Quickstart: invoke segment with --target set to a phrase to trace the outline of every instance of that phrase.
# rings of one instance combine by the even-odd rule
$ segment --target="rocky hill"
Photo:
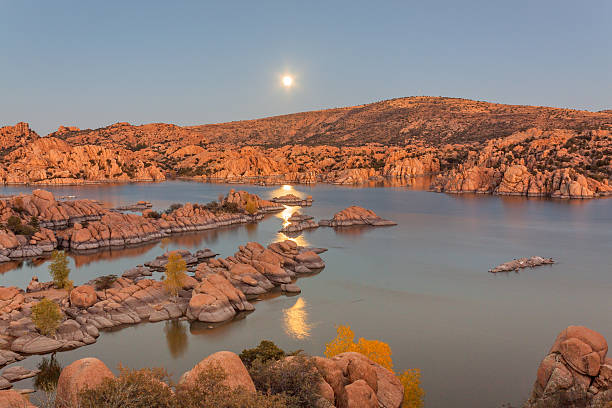
[[[438,175],[431,188],[439,192],[501,194],[574,198],[598,197],[612,194],[609,181],[612,176],[612,111],[593,112],[543,107],[506,105],[452,98],[410,97],[351,107],[300,113],[254,120],[186,127],[169,124],[150,124],[137,126],[121,123],[94,130],[63,127],[41,139],[25,123],[0,129],[1,143],[0,180],[5,183],[31,183],[48,184],[103,181],[162,180],[167,176],[195,177],[204,181],[251,182],[267,184],[324,182],[342,184],[354,184],[372,180],[397,179],[428,174]]]
[[[62,137],[72,144],[103,144],[116,143],[124,146],[141,147],[161,143],[195,144],[228,143],[236,146],[255,145],[275,147],[290,144],[308,145],[359,146],[374,142],[386,145],[400,145],[422,143],[435,146],[450,143],[460,143],[475,142],[507,136],[516,132],[536,127],[544,130],[561,129],[584,130],[612,126],[612,115],[609,111],[593,112],[556,108],[499,104],[455,98],[431,97],[409,97],[383,101],[364,105],[291,114],[260,119],[186,127],[164,124],[152,124],[133,126],[126,123],[118,123],[104,128],[63,133]]]

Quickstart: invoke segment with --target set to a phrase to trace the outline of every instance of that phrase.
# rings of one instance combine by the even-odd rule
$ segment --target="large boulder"
[[[70,302],[72,306],[83,308],[87,308],[91,306],[96,303],[97,299],[97,295],[95,290],[92,286],[88,285],[82,285],[73,289],[70,293]]]
[[[335,405],[340,408],[355,407],[365,407],[398,408],[402,405],[404,389],[401,383],[394,373],[374,362],[362,354],[353,352],[345,352],[331,358],[314,357],[315,364],[324,381],[330,386],[334,393]],[[322,389],[328,388],[323,385]]]
[[[612,359],[605,358],[608,348],[607,343],[601,334],[582,326],[569,326],[558,335],[549,353],[542,361],[537,371],[537,377],[529,400],[525,403],[524,408],[573,407],[590,408],[603,407],[605,403],[612,401]]]
[[[601,366],[604,362],[608,349],[607,343],[605,339],[601,334],[583,326],[570,326],[559,334],[549,353],[559,352],[573,369],[580,373],[592,376],[596,376]]]
[[[113,374],[103,362],[96,358],[84,358],[74,362],[63,369],[58,380],[56,398],[56,408],[72,408],[78,406],[78,395],[80,391],[89,388],[93,388],[100,384],[106,378],[114,378]]]
[[[225,371],[226,377],[222,383],[230,388],[235,389],[240,387],[247,391],[255,393],[255,386],[246,368],[237,354],[227,351],[220,351],[209,356],[202,360],[191,370],[183,374],[180,380],[180,384],[188,386],[195,383],[202,372],[208,369],[218,367]]]
[[[402,405],[404,390],[402,384],[393,372],[374,362],[362,354],[354,352],[345,352],[333,357],[332,360],[336,362],[341,368],[348,381],[356,381],[360,379],[371,385],[376,394],[379,403],[381,407],[390,408],[396,408]],[[376,386],[373,386],[374,378],[374,371],[376,376]]]

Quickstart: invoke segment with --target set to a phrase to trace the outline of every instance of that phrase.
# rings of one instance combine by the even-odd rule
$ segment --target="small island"
[[[381,218],[373,211],[357,206],[351,206],[335,214],[331,220],[321,220],[318,225],[322,226],[339,227],[360,225],[383,226],[390,226],[397,225],[395,222]]]

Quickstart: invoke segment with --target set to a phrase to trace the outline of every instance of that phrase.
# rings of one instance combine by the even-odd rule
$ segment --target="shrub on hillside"
[[[18,235],[24,235],[30,237],[38,231],[38,226],[34,227],[33,225],[29,224],[22,224],[21,219],[16,216],[10,216],[7,221],[7,228],[15,234]]]
[[[79,408],[206,408],[210,407],[231,408],[278,408],[295,407],[294,399],[283,395],[264,395],[260,393],[253,394],[242,389],[231,389],[223,384],[227,374],[219,367],[211,367],[200,373],[196,380],[188,385],[178,385],[174,393],[166,371],[162,369],[150,369],[132,370],[120,367],[120,375],[115,378],[107,378],[99,385],[93,388],[83,390],[79,394]]]
[[[322,379],[312,359],[301,355],[296,355],[280,360],[270,359],[264,363],[259,359],[254,360],[249,371],[257,390],[268,395],[280,395],[284,394],[293,398],[294,402],[290,406],[296,408],[307,408],[315,406],[320,397],[319,392],[319,385]]]
[[[100,407],[111,408],[177,408],[174,395],[171,389],[164,381],[169,378],[164,369],[151,369],[131,370],[120,366],[120,375],[115,378],[106,378],[96,387],[79,392],[79,408],[96,408]]]

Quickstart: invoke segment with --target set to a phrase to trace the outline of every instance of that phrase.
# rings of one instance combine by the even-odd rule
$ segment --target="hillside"
[[[104,128],[64,133],[60,136],[72,144],[116,144],[126,146],[148,146],[159,143],[177,143],[181,145],[203,145],[211,143],[227,143],[236,146],[264,146],[275,147],[294,144],[305,145],[358,146],[373,142],[385,145],[403,145],[417,142],[435,146],[450,143],[461,143],[476,142],[502,137],[534,127],[544,130],[557,129],[570,129],[574,130],[597,129],[606,125],[612,126],[612,114],[608,111],[594,112],[544,107],[508,105],[452,98],[432,97],[407,97],[351,107],[305,112],[252,120],[184,127],[165,124],[152,124],[133,126],[126,123],[119,123]]]

